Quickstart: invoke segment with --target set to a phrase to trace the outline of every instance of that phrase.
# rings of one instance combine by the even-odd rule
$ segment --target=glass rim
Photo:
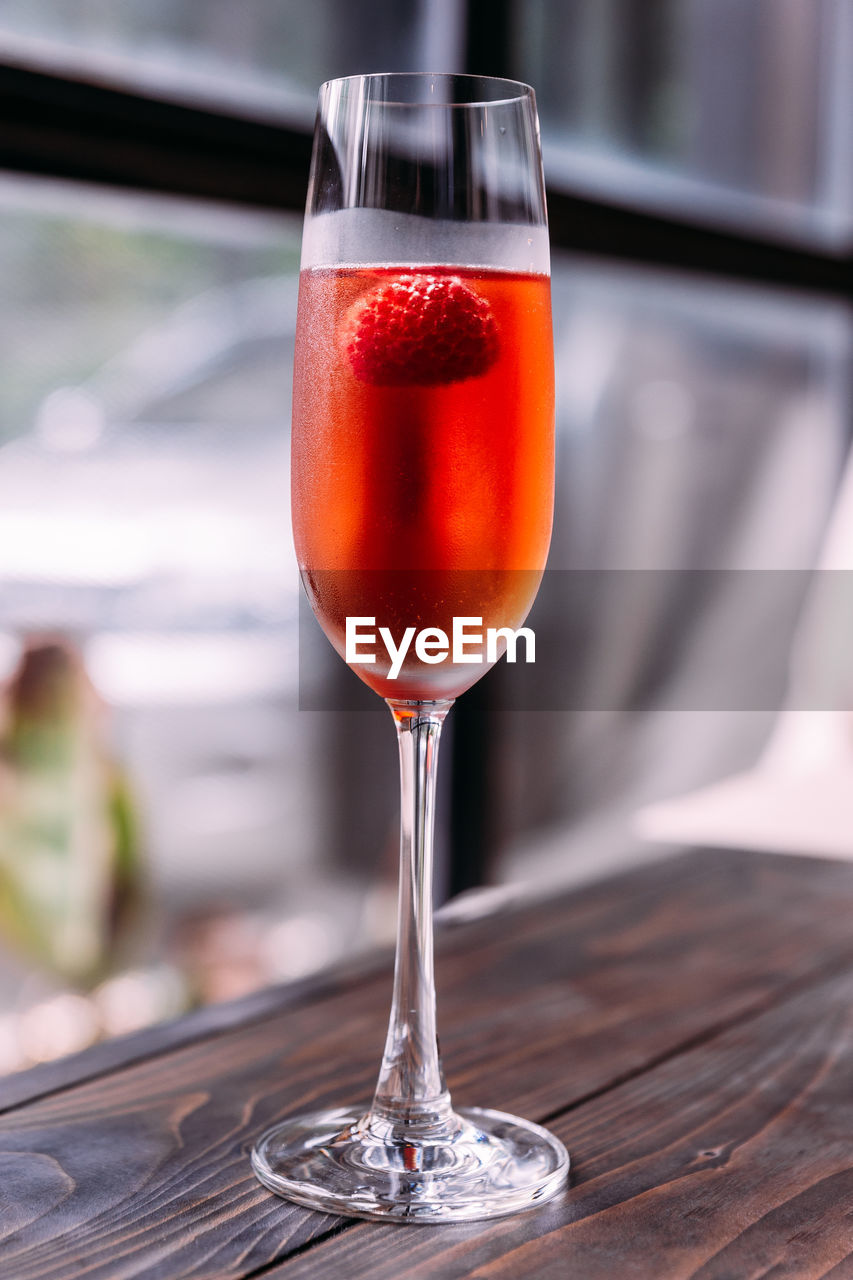
[[[487,83],[505,88],[503,96],[491,98],[473,97],[458,101],[410,101],[388,97],[367,100],[379,102],[386,106],[404,107],[481,108],[501,106],[519,102],[529,99],[535,101],[535,90],[527,83],[509,78],[463,72],[451,72],[404,71],[400,72],[373,72],[331,78],[320,84],[319,93],[321,99],[333,85],[379,80],[415,82],[432,80],[436,82],[459,81],[472,86],[477,83]]]

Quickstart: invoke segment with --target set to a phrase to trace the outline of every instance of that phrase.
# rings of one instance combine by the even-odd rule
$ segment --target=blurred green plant
[[[75,651],[64,640],[29,643],[5,692],[0,717],[0,937],[32,961],[66,980],[86,987],[102,978],[113,964],[141,903],[142,872],[138,821],[128,783],[105,748],[105,713]]]

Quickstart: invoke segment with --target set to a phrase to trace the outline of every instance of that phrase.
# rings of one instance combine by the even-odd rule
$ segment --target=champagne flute
[[[294,536],[302,578],[315,614],[336,649],[390,708],[398,734],[401,784],[401,858],[397,950],[390,1024],[375,1094],[370,1109],[326,1110],[283,1120],[261,1137],[253,1153],[253,1169],[266,1187],[299,1204],[352,1216],[416,1222],[474,1221],[530,1207],[556,1194],[566,1182],[569,1156],[553,1134],[525,1120],[482,1108],[453,1109],[442,1071],[436,1036],[431,894],[435,777],[440,730],[454,699],[490,667],[527,614],[541,579],[550,539],[553,501],[553,368],[547,227],[534,93],[517,82],[483,77],[415,73],[359,76],[329,82],[321,87],[304,232],[295,355],[292,483]],[[475,645],[489,631],[492,646]]]

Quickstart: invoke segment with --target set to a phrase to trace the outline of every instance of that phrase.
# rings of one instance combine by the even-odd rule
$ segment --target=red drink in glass
[[[391,1016],[371,1105],[327,1106],[281,1119],[258,1138],[251,1161],[260,1182],[279,1195],[321,1211],[408,1223],[476,1221],[540,1205],[565,1187],[570,1159],[562,1143],[542,1126],[488,1107],[453,1108],[438,1053],[433,969],[432,872],[436,771],[441,728],[455,698],[499,657],[501,628],[508,650],[530,606],[544,567],[553,513],[553,381],[547,224],[534,92],[527,86],[496,78],[424,74],[385,74],[329,81],[320,90],[304,229],[295,365],[293,439],[293,520],[297,555],[311,604],[333,645],[390,708],[399,742],[401,803],[399,917]],[[476,625],[485,653],[464,652],[455,623]],[[369,627],[367,666],[352,639],[355,619]],[[360,736],[353,732],[348,746],[361,750]]]
[[[549,278],[543,275],[476,267],[313,268],[302,272],[298,313],[293,425],[293,522],[297,556],[315,613],[338,652],[344,655],[346,617],[369,616],[399,639],[407,627],[437,627],[451,634],[453,616],[482,618],[483,628],[520,627],[536,594],[549,546],[553,501],[553,367]],[[469,372],[464,363],[432,378],[416,361],[408,378],[404,361],[383,380],[371,380],[353,354],[353,332],[367,300],[384,297],[395,282],[414,290],[462,287],[474,294],[488,322],[488,356]],[[354,669],[380,695],[411,699],[454,697],[481,676],[487,663],[426,665],[415,658],[413,645],[397,679],[389,680],[387,653],[379,646],[376,663]],[[452,323],[437,327],[435,342],[453,344]]]

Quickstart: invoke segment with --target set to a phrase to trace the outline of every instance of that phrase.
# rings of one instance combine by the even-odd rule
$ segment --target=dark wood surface
[[[622,1280],[752,1280],[757,1277],[853,1280],[853,865],[732,853],[696,852],[566,895],[440,930],[439,1011],[445,1069],[456,1103],[510,1110],[549,1124],[568,1145],[574,1161],[569,1191],[545,1207],[490,1223],[431,1228],[342,1220],[287,1204],[261,1189],[248,1170],[251,1143],[276,1117],[301,1109],[368,1101],[381,1053],[390,989],[390,958],[379,957],[314,983],[273,991],[3,1082],[0,1094],[0,1276],[5,1280],[179,1280],[450,1278]]]

